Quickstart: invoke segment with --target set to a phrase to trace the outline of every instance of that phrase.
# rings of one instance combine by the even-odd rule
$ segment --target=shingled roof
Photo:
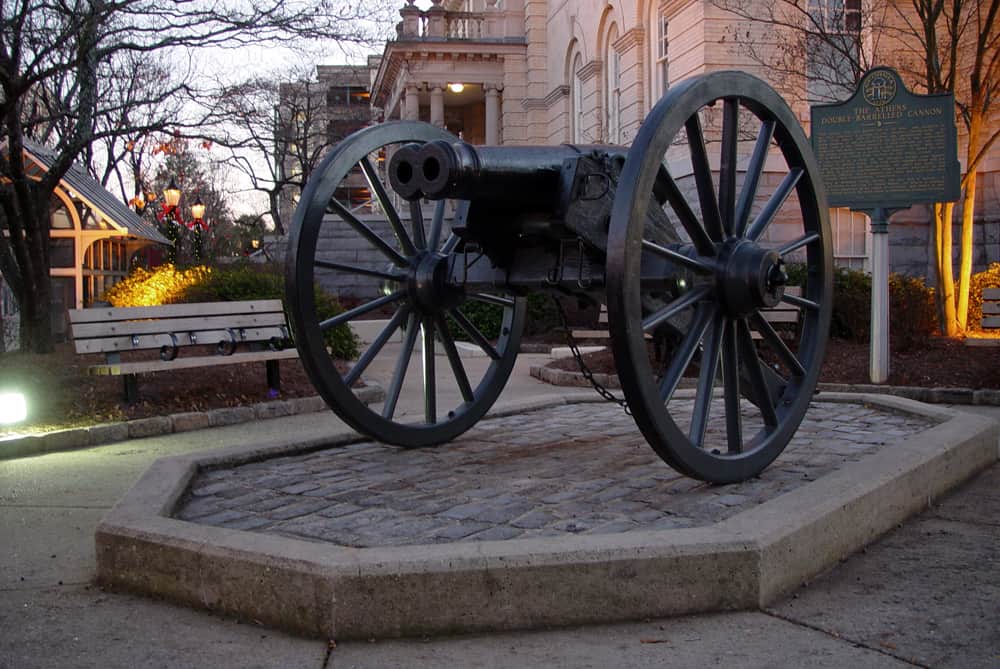
[[[91,207],[97,211],[124,235],[146,239],[157,243],[171,244],[153,225],[145,221],[97,181],[80,165],[74,162],[62,179],[63,183]],[[49,170],[56,160],[56,154],[48,148],[25,138],[23,143],[26,156],[44,170]]]

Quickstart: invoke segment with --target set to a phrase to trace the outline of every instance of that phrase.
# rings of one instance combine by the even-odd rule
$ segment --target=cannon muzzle
[[[548,147],[478,147],[459,141],[436,140],[420,145],[407,145],[396,152],[390,161],[388,174],[391,185],[402,198],[410,200],[425,197],[432,200],[445,199],[487,200],[510,202],[513,198],[522,206],[551,206],[559,200],[561,172],[564,160],[580,156],[580,149],[567,145]]]

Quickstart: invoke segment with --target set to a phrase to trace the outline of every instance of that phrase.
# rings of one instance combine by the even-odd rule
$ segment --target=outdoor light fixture
[[[447,86],[450,91],[457,94],[462,92],[465,87],[464,83],[457,82],[453,83],[449,83]]]
[[[18,423],[24,421],[27,416],[27,406],[25,397],[22,393],[10,391],[8,392],[0,392],[0,425]]]
[[[204,218],[206,208],[205,204],[201,201],[200,197],[196,197],[195,202],[190,206],[192,218],[199,222],[203,220]]]
[[[170,183],[164,191],[164,198],[165,206],[171,210],[173,210],[178,206],[181,195],[181,191],[177,186],[173,178],[171,178]]]

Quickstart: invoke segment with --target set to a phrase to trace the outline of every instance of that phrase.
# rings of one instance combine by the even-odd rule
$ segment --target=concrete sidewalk
[[[249,621],[238,622],[144,598],[103,592],[91,583],[95,571],[94,530],[98,521],[157,457],[214,448],[268,443],[293,434],[304,441],[343,431],[344,425],[331,414],[321,413],[188,433],[128,441],[92,449],[0,462],[0,667],[338,667],[664,667],[724,663],[728,666],[922,666],[999,667],[1000,659],[1000,466],[995,465],[970,483],[790,597],[765,611],[678,618],[629,624],[483,636],[331,644],[284,635]],[[527,369],[540,358],[524,354],[500,401],[551,395],[553,388],[528,377]],[[1000,407],[976,407],[966,409],[1000,420]]]

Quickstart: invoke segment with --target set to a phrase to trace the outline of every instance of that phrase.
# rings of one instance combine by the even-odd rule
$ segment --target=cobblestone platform
[[[624,532],[639,529],[667,529],[711,525],[789,491],[883,448],[900,448],[908,437],[933,426],[932,420],[909,414],[897,414],[860,404],[815,402],[786,451],[758,478],[737,485],[713,486],[686,478],[668,467],[652,452],[630,418],[615,405],[588,403],[566,405],[484,421],[457,440],[434,448],[407,450],[368,441],[292,457],[277,458],[234,467],[201,471],[174,516],[195,523],[357,547],[388,546]]]

